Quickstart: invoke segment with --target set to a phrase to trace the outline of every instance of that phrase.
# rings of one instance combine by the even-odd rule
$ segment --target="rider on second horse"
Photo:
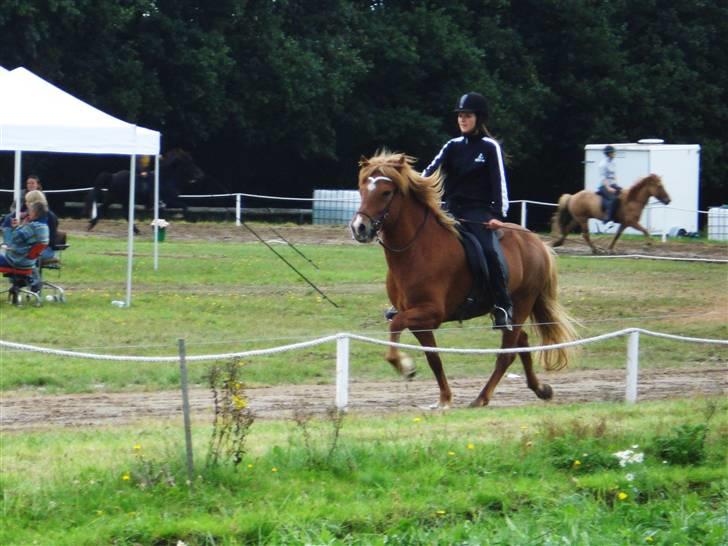
[[[439,168],[443,176],[445,208],[461,223],[462,228],[473,234],[478,240],[483,250],[487,265],[495,306],[493,312],[495,328],[512,329],[512,303],[508,291],[508,274],[501,248],[495,231],[506,216],[509,204],[503,158],[499,143],[492,137],[485,124],[487,117],[487,101],[481,94],[470,92],[459,98],[455,109],[461,136],[448,141],[423,172],[423,176],[430,176]]]
[[[613,221],[619,201],[618,199],[621,188],[616,182],[616,169],[614,161],[615,155],[615,148],[611,145],[607,145],[604,149],[605,158],[599,163],[600,181],[600,185],[597,192],[604,200],[605,215],[604,222]]]

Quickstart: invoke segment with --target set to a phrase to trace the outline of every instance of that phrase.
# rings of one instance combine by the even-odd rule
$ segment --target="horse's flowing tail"
[[[572,216],[568,209],[568,205],[572,195],[567,193],[561,196],[558,201],[558,206],[556,211],[552,217],[552,233],[557,234],[562,233],[573,217]]]
[[[573,325],[574,321],[558,300],[557,269],[553,251],[544,245],[548,260],[545,286],[535,303],[531,315],[533,321],[542,341],[542,345],[549,345],[573,341],[576,337],[576,332]],[[572,348],[561,348],[545,351],[541,355],[541,359],[546,370],[550,371],[559,370],[567,366],[572,352]]]

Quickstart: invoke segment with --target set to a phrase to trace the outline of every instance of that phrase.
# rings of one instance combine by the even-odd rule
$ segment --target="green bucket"
[[[166,238],[166,228],[158,228],[157,231],[157,241],[160,242],[164,242]]]

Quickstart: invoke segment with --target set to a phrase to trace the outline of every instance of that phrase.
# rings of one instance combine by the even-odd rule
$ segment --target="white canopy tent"
[[[130,205],[129,210],[127,282],[125,306],[130,306],[133,253],[133,234],[136,155],[155,155],[155,203],[158,203],[158,156],[160,148],[160,133],[119,120],[89,105],[37,76],[24,68],[20,67],[10,71],[0,69],[0,150],[15,152],[14,180],[14,195],[16,202],[16,210],[20,211],[21,164],[22,152],[45,152],[130,155]],[[157,259],[157,249],[155,236],[155,267]],[[155,218],[159,215],[155,204]]]

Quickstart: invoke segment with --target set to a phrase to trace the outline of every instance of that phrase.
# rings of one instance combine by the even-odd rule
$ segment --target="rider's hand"
[[[489,229],[494,230],[499,229],[504,227],[504,223],[501,221],[497,219],[492,219],[485,223],[485,226]]]

